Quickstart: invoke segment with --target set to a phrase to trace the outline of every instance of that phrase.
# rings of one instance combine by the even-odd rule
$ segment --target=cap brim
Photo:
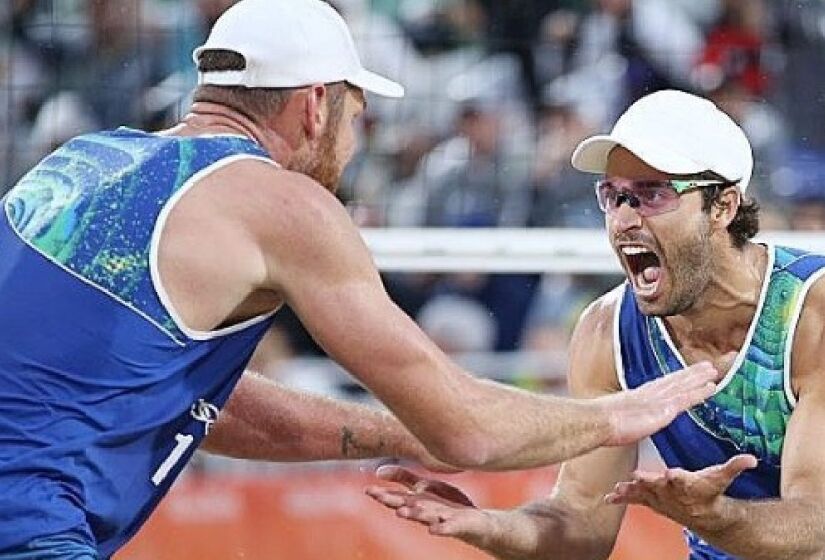
[[[351,84],[381,96],[393,98],[399,98],[404,96],[405,91],[403,86],[389,79],[362,68],[356,75],[346,80]]]
[[[571,162],[574,168],[583,172],[598,173],[604,173],[606,167],[608,155],[613,148],[618,145],[617,141],[610,137],[605,135],[601,135],[588,138],[581,142],[574,151],[571,158]]]
[[[581,171],[595,173],[605,173],[608,157],[613,148],[621,145],[651,167],[665,173],[676,175],[685,175],[699,173],[708,170],[703,165],[669,150],[663,145],[649,145],[637,140],[631,141],[623,141],[611,136],[601,135],[586,139],[580,143],[574,151],[571,160],[573,167]]]

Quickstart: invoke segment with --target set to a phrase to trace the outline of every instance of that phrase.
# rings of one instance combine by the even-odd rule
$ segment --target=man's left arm
[[[724,496],[723,492],[738,474],[756,464],[755,457],[744,455],[735,457],[724,465],[718,465],[696,472],[688,472],[681,469],[669,469],[664,473],[634,473],[634,481],[618,484],[614,492],[605,498],[609,502],[643,504],[688,527],[712,545],[744,560],[821,560],[825,555],[825,446],[821,443],[822,429],[825,424],[825,362],[821,355],[825,342],[825,284],[819,281],[810,292],[802,312],[793,344],[792,375],[793,385],[798,401],[787,428],[783,447],[780,498],[773,500],[740,500]]]
[[[430,468],[441,470],[445,466],[432,458],[421,444],[390,414],[375,407],[340,401],[290,389],[247,370],[201,447],[205,452],[239,458],[281,462],[395,457],[415,460]]]

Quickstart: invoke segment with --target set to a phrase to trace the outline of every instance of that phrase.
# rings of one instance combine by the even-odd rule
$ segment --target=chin
[[[640,299],[637,295],[636,300],[637,306],[639,310],[643,315],[648,316],[659,317],[668,315],[667,308],[658,302],[652,302]]]
[[[667,298],[664,293],[653,301],[640,298],[634,294],[638,308],[643,315],[655,317],[666,317],[679,315],[688,310],[692,307],[693,302],[684,302],[674,298]]]

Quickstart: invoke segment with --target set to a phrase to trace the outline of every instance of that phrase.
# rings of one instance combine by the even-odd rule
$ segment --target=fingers
[[[616,505],[625,504],[646,504],[645,494],[640,483],[634,482],[618,482],[615,486],[612,492],[605,495],[604,500],[606,504]]]
[[[386,481],[399,483],[405,486],[416,494],[430,493],[456,505],[461,505],[471,507],[475,507],[475,505],[469,497],[462,491],[456,487],[450,484],[440,480],[424,478],[402,467],[391,465],[385,465],[380,467],[376,471],[376,475]]]
[[[644,471],[637,471],[632,474],[633,482],[640,482],[650,484],[663,484],[666,480],[665,476],[660,473],[656,473]]]
[[[722,470],[733,479],[744,471],[752,469],[757,467],[758,461],[755,456],[748,454],[740,454],[733,457],[722,466]]]
[[[689,366],[681,371],[681,375],[689,378],[698,385],[701,385],[708,382],[715,383],[721,380],[723,373],[718,371],[709,361],[703,361]]]
[[[687,393],[697,390],[705,390],[709,386],[715,388],[715,384],[718,380],[720,376],[719,372],[708,362],[700,362],[684,369],[665,376],[655,381],[644,385],[643,387],[650,387],[651,392],[666,396],[676,391]]]
[[[726,463],[709,468],[710,475],[719,487],[720,492],[728,487],[736,477],[740,475],[743,471],[754,468],[758,465],[758,461],[755,456],[748,454],[740,454],[729,459]]]
[[[376,469],[375,473],[377,477],[387,481],[399,483],[411,489],[413,489],[417,483],[425,479],[407,469],[396,465],[382,465]]]
[[[453,504],[469,507],[476,507],[474,503],[463,491],[456,487],[443,481],[435,480],[427,480],[425,485],[416,484],[416,492],[420,487],[420,492],[427,492],[435,495]]]
[[[649,404],[656,403],[669,415],[673,415],[697,405],[703,402],[713,395],[716,390],[716,382],[719,377],[719,372],[708,362],[701,362],[642,386],[642,388],[649,387],[649,392],[646,396]]]
[[[407,505],[407,499],[410,494],[408,491],[404,491],[394,490],[379,486],[370,486],[365,491],[365,493],[375,500],[387,507],[393,509],[397,509],[406,505]]]

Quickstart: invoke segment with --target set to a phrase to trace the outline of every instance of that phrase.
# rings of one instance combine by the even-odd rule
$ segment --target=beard
[[[336,192],[342,173],[342,167],[339,163],[335,148],[335,140],[331,131],[330,127],[328,127],[321,139],[314,160],[306,174],[318,182],[332,193]]]
[[[291,170],[304,174],[316,181],[334,194],[336,190],[342,174],[342,167],[339,163],[335,148],[335,139],[331,127],[327,127],[319,141],[317,149],[296,161],[290,166]]]
[[[664,303],[657,309],[645,314],[660,316],[672,316],[685,312],[693,306],[706,288],[710,281],[712,264],[712,249],[710,239],[710,224],[704,221],[701,228],[696,236],[687,237],[671,247],[668,251],[664,252],[669,268],[669,279],[671,286],[671,293]]]

